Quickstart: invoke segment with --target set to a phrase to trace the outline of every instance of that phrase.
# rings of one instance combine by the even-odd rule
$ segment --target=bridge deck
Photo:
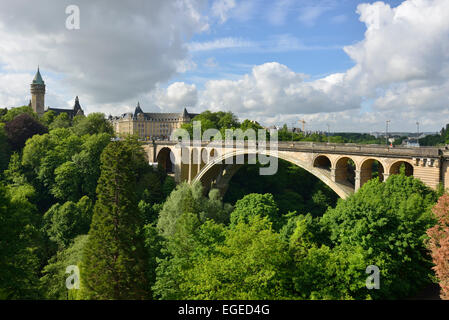
[[[383,145],[352,144],[350,143],[345,144],[327,143],[305,142],[279,142],[273,145],[280,151],[319,153],[326,153],[355,155],[360,154],[376,156],[389,157],[424,158],[437,158],[441,156],[449,156],[449,151],[436,147],[391,147]],[[222,142],[215,142],[191,141],[182,145],[186,147],[198,147],[221,148],[242,148],[249,146],[245,143],[229,144]],[[174,141],[155,141],[146,143],[149,144],[173,146],[180,142]],[[266,149],[270,149],[269,140],[266,145]]]

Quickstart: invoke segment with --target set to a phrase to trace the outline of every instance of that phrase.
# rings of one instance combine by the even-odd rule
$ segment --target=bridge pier
[[[362,181],[361,176],[361,170],[357,170],[357,169],[353,172],[355,172],[355,176],[354,180],[355,186],[354,184],[355,190],[356,191],[360,189],[362,185],[361,186]]]

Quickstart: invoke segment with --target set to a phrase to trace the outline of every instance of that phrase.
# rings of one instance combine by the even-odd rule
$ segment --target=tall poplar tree
[[[84,297],[90,299],[144,299],[151,298],[150,285],[148,279],[148,256],[142,235],[143,221],[138,209],[135,193],[138,175],[145,169],[146,163],[142,149],[134,140],[112,142],[106,147],[101,156],[101,175],[98,182],[97,193],[98,199],[95,206],[88,242],[84,248],[81,269],[81,284]]]

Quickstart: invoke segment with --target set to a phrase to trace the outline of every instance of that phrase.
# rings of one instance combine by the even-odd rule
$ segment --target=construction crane
[[[302,130],[305,134],[305,127],[306,121],[303,119],[299,120],[299,121],[302,125]]]

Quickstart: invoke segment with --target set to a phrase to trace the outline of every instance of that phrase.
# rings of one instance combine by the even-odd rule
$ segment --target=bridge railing
[[[434,158],[442,156],[449,156],[449,152],[437,147],[390,147],[385,145],[365,144],[341,143],[297,142],[288,142],[282,141],[270,145],[270,140],[263,145],[268,149],[275,148],[279,151],[293,151],[319,153],[357,154],[391,156],[414,157],[418,158],[429,157]],[[226,143],[223,141],[217,141],[209,142],[193,141],[181,143],[181,146],[186,147],[233,148],[245,148],[258,146],[257,142],[252,144],[247,142],[243,143],[242,142]],[[181,142],[165,140],[167,141],[162,141],[144,142],[147,144],[153,145],[176,146]]]

